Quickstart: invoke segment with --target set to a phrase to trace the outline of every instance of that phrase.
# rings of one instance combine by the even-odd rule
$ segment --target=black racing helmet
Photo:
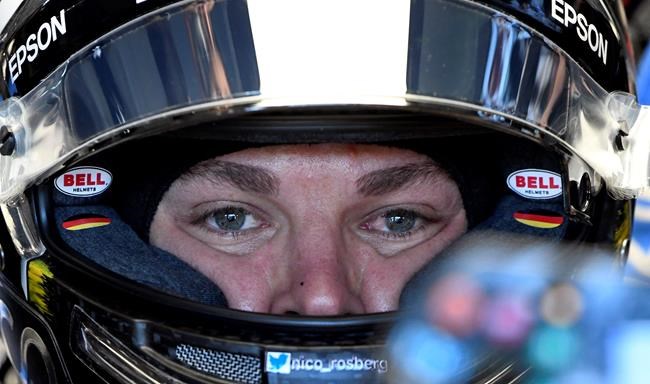
[[[329,145],[393,148],[425,156],[457,187],[465,214],[465,232],[523,235],[556,243],[580,244],[604,252],[619,266],[626,258],[634,196],[647,184],[648,152],[641,129],[646,111],[635,103],[629,42],[621,6],[613,2],[521,2],[446,0],[417,0],[398,2],[359,2],[241,1],[233,0],[102,2],[55,0],[44,2],[24,0],[6,24],[0,37],[0,124],[0,201],[2,205],[1,330],[13,364],[28,382],[70,382],[171,383],[227,382],[242,383],[339,382],[397,382],[404,377],[392,375],[393,363],[383,344],[401,310],[314,316],[293,310],[270,314],[236,309],[218,280],[152,241],[152,225],[168,192],[190,175],[211,174],[214,181],[261,189],[274,179],[228,168],[217,173],[209,162],[246,151],[299,146],[330,149]],[[522,371],[506,359],[489,357],[461,368],[469,381],[519,377]],[[251,212],[228,206],[209,217],[218,228],[244,228]],[[399,303],[405,309],[436,264],[430,262],[404,284]],[[406,210],[378,216],[397,232],[415,218]],[[422,175],[422,168],[409,168],[411,174]]]

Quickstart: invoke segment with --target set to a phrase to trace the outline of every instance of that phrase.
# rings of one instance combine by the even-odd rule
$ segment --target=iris
[[[384,216],[386,228],[392,232],[398,232],[400,233],[407,232],[414,228],[417,218],[416,214],[412,211],[404,210],[400,209],[387,212]]]
[[[231,207],[219,209],[214,212],[213,216],[214,222],[219,229],[226,231],[234,231],[241,230],[245,223],[248,212],[241,208]]]

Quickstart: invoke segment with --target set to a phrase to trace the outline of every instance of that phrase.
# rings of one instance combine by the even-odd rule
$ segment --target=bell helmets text
[[[574,7],[563,0],[551,0],[551,16],[566,27],[570,24],[575,26],[577,35],[582,41],[587,43],[592,52],[596,53],[605,65],[607,64],[607,56],[608,42],[598,30],[594,24],[589,23],[585,16],[581,13],[577,13]]]
[[[513,191],[523,197],[531,199],[552,199],[562,194],[562,185],[561,176],[555,172],[539,169],[525,169],[511,173],[507,179],[507,186]]]
[[[57,40],[59,36],[65,35],[67,31],[65,16],[65,10],[62,9],[58,17],[53,15],[50,20],[41,24],[37,31],[28,36],[24,44],[20,45],[10,57],[8,61],[9,70],[12,82],[15,82],[22,73],[22,67],[25,61],[32,62],[38,57],[39,53],[47,49],[53,42]]]
[[[61,192],[67,195],[81,197],[85,197],[97,195],[105,191],[110,185],[112,180],[112,176],[110,172],[102,168],[96,167],[81,167],[72,169],[56,178],[55,183],[56,188]]]

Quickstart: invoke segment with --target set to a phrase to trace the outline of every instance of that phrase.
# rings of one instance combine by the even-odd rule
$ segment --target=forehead
[[[298,144],[294,145],[280,145],[246,149],[219,157],[217,159],[278,170],[285,168],[294,169],[298,167],[302,168],[311,166],[352,170],[362,173],[382,168],[394,167],[407,164],[427,162],[431,160],[428,156],[408,149],[378,145],[366,144]]]

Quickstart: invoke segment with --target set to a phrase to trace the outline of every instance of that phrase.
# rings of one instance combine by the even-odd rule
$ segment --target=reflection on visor
[[[427,0],[417,4],[422,7],[421,17],[410,19],[407,5],[369,3],[353,7],[341,2],[337,11],[337,33],[333,35],[327,11],[332,9],[332,1],[310,2],[309,11],[300,19],[292,16],[300,1],[288,1],[274,4],[274,18],[263,19],[265,2],[249,2],[247,7],[233,5],[234,1],[179,3],[137,20],[105,36],[68,60],[32,91],[18,99],[5,100],[0,107],[0,123],[9,128],[17,144],[0,157],[0,201],[8,201],[34,183],[54,173],[65,160],[97,148],[112,136],[172,125],[170,118],[211,110],[211,117],[243,111],[285,107],[363,105],[437,110],[441,107],[512,131],[512,123],[536,139],[546,136],[575,153],[604,178],[614,196],[632,197],[648,184],[648,123],[648,109],[638,105],[630,95],[606,92],[563,51],[515,20],[476,4],[445,0]],[[470,42],[475,49],[461,51],[444,39],[449,35]],[[280,38],[289,30],[296,39]],[[378,18],[365,17],[369,7]]]

